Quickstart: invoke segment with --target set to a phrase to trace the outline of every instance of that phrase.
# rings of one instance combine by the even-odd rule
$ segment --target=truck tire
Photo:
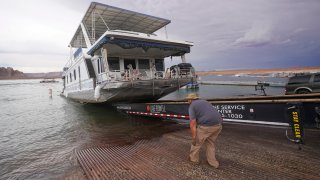
[[[296,91],[296,94],[307,94],[311,93],[310,90],[306,89],[300,89]]]

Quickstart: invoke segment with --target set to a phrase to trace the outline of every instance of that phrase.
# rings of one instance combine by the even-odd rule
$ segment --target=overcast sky
[[[191,53],[187,55],[187,61],[191,62],[197,70],[233,69],[320,66],[320,20],[320,0],[196,0],[106,0],[102,1],[96,0],[102,3],[168,19],[172,21],[167,27],[169,38],[194,42]],[[25,72],[38,72],[61,71],[67,61],[70,52],[67,46],[91,2],[87,0],[11,0],[1,2],[0,11],[0,66],[10,66]],[[178,63],[181,61],[173,59],[173,63]],[[158,33],[163,36],[163,30]],[[172,63],[168,58],[168,64]]]

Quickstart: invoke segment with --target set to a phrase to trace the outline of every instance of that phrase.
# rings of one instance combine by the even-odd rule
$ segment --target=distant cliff
[[[62,72],[50,72],[46,73],[24,73],[24,76],[29,79],[34,79],[43,78],[41,79],[48,78],[48,79],[61,78],[62,76]]]
[[[15,70],[11,67],[6,67],[8,68],[2,67],[0,67],[0,78],[3,79],[21,78],[25,77],[24,76],[24,73],[20,71],[16,70]]]
[[[6,67],[8,68],[2,67],[0,67],[0,79],[40,79],[49,78],[47,79],[61,78],[62,74],[62,72],[57,72],[39,73],[24,73],[20,71],[16,70],[15,70],[11,67]]]

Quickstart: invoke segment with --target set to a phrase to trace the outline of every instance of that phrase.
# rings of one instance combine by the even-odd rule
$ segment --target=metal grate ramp
[[[188,162],[187,157],[190,150],[190,134],[189,130],[183,130],[171,133],[165,134],[161,137],[148,140],[142,140],[130,145],[100,145],[95,144],[86,146],[75,152],[78,161],[88,179],[209,179],[315,179],[319,179],[320,175],[319,169],[320,165],[319,130],[306,130],[308,141],[303,147],[302,150],[298,150],[297,146],[283,138],[284,129],[280,128],[269,128],[261,126],[249,126],[225,124],[222,133],[217,142],[217,158],[220,162],[220,169],[214,169],[206,164],[206,158],[204,148],[200,153],[200,164],[196,165]]]
[[[160,153],[163,153],[163,150],[160,150],[162,143],[157,143],[145,141],[139,141],[133,145],[127,146],[94,147],[81,150],[77,151],[76,154],[78,160],[85,173],[89,179],[158,179],[162,178],[169,179],[177,179],[174,174],[167,171],[156,164],[152,161],[153,157]],[[153,151],[155,151],[159,152],[157,153]]]

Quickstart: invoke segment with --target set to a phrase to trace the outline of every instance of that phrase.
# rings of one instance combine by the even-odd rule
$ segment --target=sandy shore
[[[250,74],[255,75],[260,74],[264,74],[283,73],[287,73],[285,74],[292,73],[297,73],[316,72],[320,72],[320,67],[305,67],[301,68],[297,67],[298,68],[284,68],[266,69],[248,69],[230,70],[212,71],[199,71],[195,73],[199,76],[218,75],[227,75],[246,74]]]

